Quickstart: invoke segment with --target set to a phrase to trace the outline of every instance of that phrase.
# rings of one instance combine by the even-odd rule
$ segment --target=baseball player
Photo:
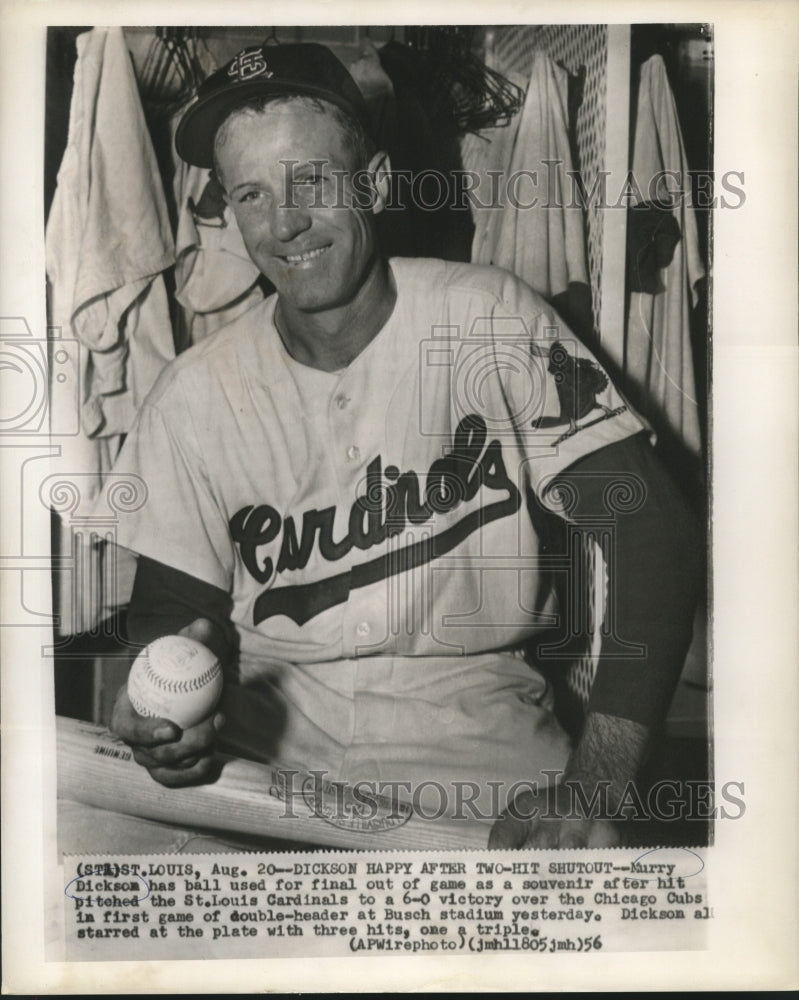
[[[140,555],[128,626],[137,643],[180,630],[208,644],[225,662],[226,684],[222,708],[190,730],[135,714],[123,688],[111,724],[157,781],[173,786],[212,780],[214,747],[325,771],[332,780],[385,782],[422,805],[468,790],[478,809],[497,820],[491,838],[496,845],[604,845],[618,840],[613,824],[601,818],[532,815],[553,771],[590,786],[609,781],[613,796],[634,776],[669,702],[690,639],[698,546],[680,497],[653,458],[646,430],[598,366],[542,298],[505,270],[423,259],[383,259],[377,244],[374,219],[388,206],[391,164],[370,138],[369,116],[352,78],[329,50],[313,44],[247,49],[206,81],[177,131],[177,151],[190,163],[215,170],[251,257],[277,292],[166,368],[127,439],[116,470],[141,476],[149,491],[146,504],[122,517],[119,541]],[[642,654],[629,659],[603,650],[581,739],[572,748],[553,715],[549,687],[526,653],[536,635],[558,621],[549,526],[554,519],[607,518],[608,489],[621,481],[638,498],[615,518],[611,567],[615,609],[614,636]]]

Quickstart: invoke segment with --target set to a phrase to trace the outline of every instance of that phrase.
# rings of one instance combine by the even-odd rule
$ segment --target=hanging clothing
[[[63,338],[77,338],[78,350],[70,352],[71,376],[51,384],[51,426],[53,434],[71,422],[77,404],[80,418],[79,434],[54,439],[61,451],[53,467],[81,482],[80,509],[70,513],[85,517],[98,497],[124,436],[161,369],[175,354],[165,286],[161,273],[174,262],[174,247],[161,180],[122,28],[96,28],[79,36],[68,137],[46,230],[45,247],[49,297],[49,325],[59,329]],[[129,574],[119,567],[103,581],[102,545],[86,533],[72,538],[69,524],[63,524],[61,553],[73,570],[61,580],[59,605],[62,635],[93,628],[109,608],[125,601]],[[120,595],[108,591],[114,579],[122,581]]]
[[[698,299],[697,284],[706,275],[698,244],[697,224],[687,191],[672,201],[666,210],[674,220],[671,231],[680,233],[679,240],[666,236],[667,243],[673,243],[673,254],[657,261],[658,236],[652,246],[636,246],[631,251],[643,266],[633,268],[633,278],[640,275],[652,251],[659,266],[655,285],[650,278],[649,290],[633,290],[630,296],[623,363],[627,392],[638,409],[651,422],[657,432],[677,441],[693,457],[701,456],[701,437],[690,330],[690,314]],[[642,195],[629,209],[632,222],[637,211],[650,212],[646,196],[654,196],[649,187],[662,171],[673,172],[663,179],[658,195],[660,204],[666,185],[673,189],[681,177],[683,189],[691,182],[674,99],[661,55],[654,55],[641,66],[634,138],[633,173],[636,194]],[[629,233],[639,232],[641,226],[631,225]],[[632,287],[641,288],[643,282],[634,279]],[[664,226],[658,225],[656,232],[662,235]]]
[[[178,209],[176,244],[176,297],[184,310],[186,334],[183,347],[198,343],[261,301],[264,297],[259,271],[248,255],[232,211],[225,204],[221,186],[209,169],[190,166],[173,152],[175,165],[173,188]],[[183,113],[183,108],[172,121],[173,134]]]
[[[376,136],[382,136],[384,132],[383,121],[389,104],[396,100],[392,81],[381,64],[379,52],[370,38],[362,38],[357,56],[347,64],[347,68],[357,85],[366,103]]]
[[[474,221],[474,237],[472,241],[472,263],[491,264],[493,260],[499,238],[504,212],[499,210],[504,203],[506,191],[503,186],[507,181],[509,167],[523,114],[519,111],[504,125],[497,125],[475,132],[468,132],[461,141],[461,155],[463,159],[463,168],[478,176],[474,199],[470,204]],[[508,79],[523,89],[528,83],[519,73],[508,74]]]
[[[476,133],[468,133],[461,139],[461,153],[464,169],[478,176],[474,198],[470,205],[475,226],[471,258],[473,263],[490,263],[497,245],[504,212],[496,210],[501,203],[501,188],[493,178],[507,178],[507,170],[512,157],[521,118],[521,112],[514,115],[506,124],[489,127]],[[508,74],[508,79],[523,88],[526,82],[520,74]]]
[[[457,125],[430,93],[432,73],[428,54],[392,40],[378,51],[379,63],[391,89],[378,83],[376,76],[372,81],[381,97],[375,122],[377,145],[389,153],[392,169],[391,193],[387,210],[375,217],[383,256],[433,257],[452,261],[468,262],[474,227],[468,204],[461,191],[463,180]]]
[[[632,291],[656,294],[665,290],[661,275],[662,270],[670,265],[677,245],[681,238],[680,227],[668,204],[657,201],[638,203],[628,219],[627,244],[628,287]]]
[[[539,49],[534,55],[525,102],[515,129],[490,129],[491,147],[483,166],[479,166],[481,202],[500,202],[492,207],[477,209],[471,260],[476,263],[493,264],[511,270],[551,302],[578,333],[591,333],[590,296],[583,213],[573,198],[573,182],[568,172],[573,170],[568,129],[568,74]],[[491,196],[497,185],[488,170],[502,171],[498,199]]]

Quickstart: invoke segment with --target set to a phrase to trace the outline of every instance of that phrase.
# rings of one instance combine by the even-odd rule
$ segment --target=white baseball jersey
[[[542,497],[553,477],[579,457],[643,429],[600,369],[542,299],[507,271],[434,260],[391,259],[398,299],[387,323],[360,355],[342,372],[326,373],[298,364],[287,354],[274,325],[274,296],[170,364],[148,400],[118,462],[117,471],[142,476],[149,492],[146,504],[122,518],[121,544],[230,592],[241,649],[230,708],[252,753],[327,769],[344,778],[518,780],[564,764],[568,745],[546,706],[546,682],[513,651],[534,632],[555,623],[549,577],[540,571],[539,540],[528,508],[532,496]]]

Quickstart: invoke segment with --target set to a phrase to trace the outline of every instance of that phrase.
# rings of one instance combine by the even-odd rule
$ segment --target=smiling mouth
[[[283,260],[290,264],[295,264],[304,263],[315,259],[321,256],[328,250],[330,245],[328,245],[298,254],[285,255],[281,256]]]

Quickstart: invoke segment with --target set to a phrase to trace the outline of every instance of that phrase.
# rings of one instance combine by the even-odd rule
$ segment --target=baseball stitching
[[[191,679],[176,679],[158,674],[148,659],[145,676],[162,690],[174,694],[180,694],[195,691],[205,686],[219,672],[219,664],[215,663],[199,676]]]

